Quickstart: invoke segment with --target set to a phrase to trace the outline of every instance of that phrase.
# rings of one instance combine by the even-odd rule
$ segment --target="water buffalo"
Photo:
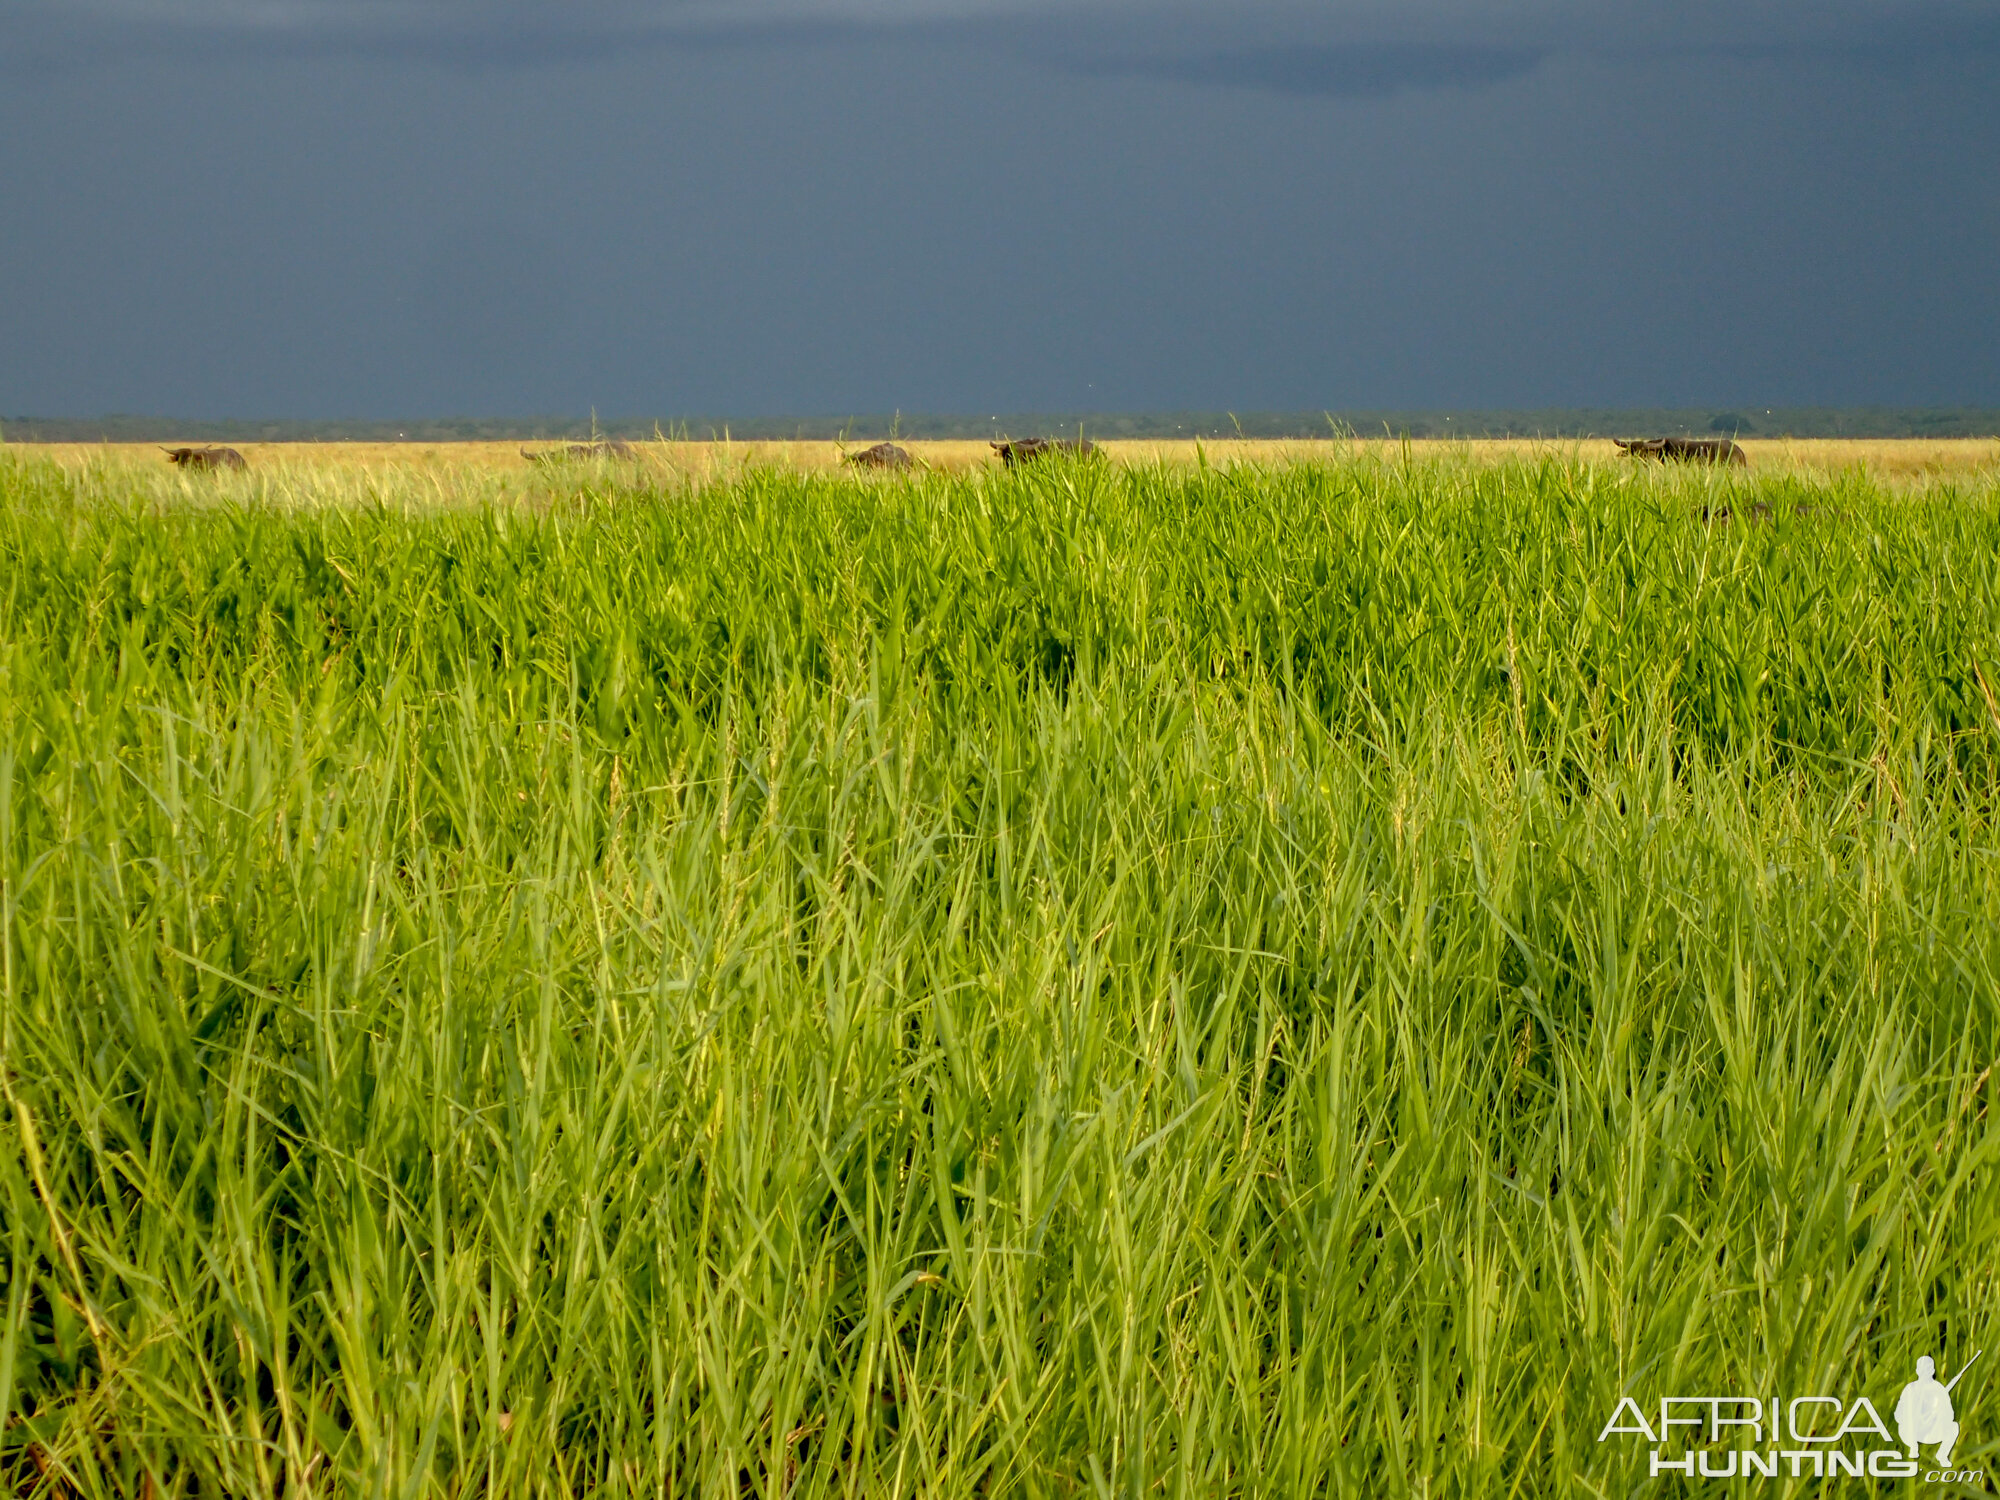
[[[603,439],[588,442],[574,443],[535,452],[524,449],[520,450],[523,457],[535,463],[553,463],[604,458],[635,459],[639,456],[635,446],[622,441]]]
[[[196,447],[163,448],[169,462],[184,469],[205,470],[227,469],[242,470],[247,469],[246,461],[241,453],[230,447],[203,446]]]
[[[1667,438],[1614,440],[1615,445],[1627,456],[1747,466],[1747,458],[1743,451],[1734,441],[1724,438]]]
[[[1700,519],[1705,523],[1728,523],[1734,518],[1731,508],[1723,506],[1714,508],[1704,507],[1700,513]],[[1749,521],[1757,521],[1769,519],[1773,514],[1773,507],[1767,502],[1753,502],[1744,514]],[[1810,509],[1801,507],[1801,512]]]
[[[1850,519],[1851,513],[1843,509],[1807,504],[1794,504],[1781,509],[1768,502],[1752,502],[1743,512],[1734,512],[1727,506],[1712,507],[1704,506],[1699,513],[1699,518],[1706,523],[1728,523],[1740,515],[1751,522],[1789,516],[1799,518],[1818,516],[1840,521]]]
[[[1007,467],[1053,454],[1080,457],[1097,457],[1102,455],[1102,449],[1087,440],[1079,439],[1028,438],[1024,439],[989,443]]]
[[[913,466],[914,460],[907,450],[893,443],[883,442],[845,456],[845,462],[869,468],[904,470]]]

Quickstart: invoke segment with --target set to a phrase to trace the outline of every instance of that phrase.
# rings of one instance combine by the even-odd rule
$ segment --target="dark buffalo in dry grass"
[[[610,458],[631,460],[639,457],[637,450],[633,445],[620,441],[604,439],[585,443],[574,443],[538,451],[521,450],[522,456],[535,463],[555,463]]]
[[[990,444],[1007,467],[1052,455],[1063,455],[1077,457],[1101,457],[1102,451],[1097,445],[1082,439],[1027,438]]]
[[[1665,438],[1627,440],[1613,440],[1626,456],[1746,466],[1747,458],[1743,451],[1734,441],[1724,438]]]
[[[847,455],[845,462],[869,468],[896,470],[904,470],[913,467],[914,460],[908,451],[893,443],[883,442]]]
[[[230,447],[196,446],[163,449],[169,461],[179,467],[192,470],[247,469],[246,461],[241,453]]]

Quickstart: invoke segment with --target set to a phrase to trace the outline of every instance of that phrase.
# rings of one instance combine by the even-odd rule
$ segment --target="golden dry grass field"
[[[1249,440],[1113,440],[1103,444],[1113,461],[1127,465],[1276,464],[1354,456],[1436,458],[1456,455],[1478,463],[1553,455],[1587,461],[1625,462],[1608,439],[1426,439],[1402,443],[1381,439]],[[1989,478],[2000,473],[2000,439],[1748,439],[1742,443],[1754,472],[1823,476],[1858,468],[1881,480],[1902,484]],[[455,480],[541,472],[522,455],[556,444],[504,442],[423,443],[357,442],[353,443],[237,443],[255,472],[310,470],[327,477],[389,469],[429,479],[448,491]],[[749,469],[836,470],[844,454],[868,446],[869,437],[843,444],[815,441],[748,442],[650,441],[635,444],[638,465],[661,474],[693,480],[721,478]],[[0,452],[51,457],[65,465],[165,467],[159,444],[8,444]],[[907,441],[903,445],[925,466],[957,474],[998,465],[986,441]]]

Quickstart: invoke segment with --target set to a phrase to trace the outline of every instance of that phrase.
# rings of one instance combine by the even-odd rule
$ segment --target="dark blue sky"
[[[465,0],[192,0],[101,5],[0,0],[0,412],[54,416],[128,411],[214,417],[371,417],[548,413],[771,415],[857,412],[1920,403],[2000,404],[2000,8],[1929,3],[1559,7],[1481,3],[1295,8],[1073,3],[475,4]]]

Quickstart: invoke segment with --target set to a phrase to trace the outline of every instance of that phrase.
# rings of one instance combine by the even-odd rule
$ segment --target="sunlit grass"
[[[1621,462],[1610,439],[1397,439],[1364,435],[1343,439],[1097,439],[1115,465],[1172,469],[1364,461],[1462,461],[1485,465],[1534,464],[1549,456],[1564,462]],[[341,483],[420,481],[458,492],[509,482],[533,488],[541,477],[522,454],[555,444],[508,442],[239,443],[255,472],[288,492]],[[1940,482],[1981,485],[2000,481],[2000,439],[1798,439],[1746,437],[1740,440],[1754,470],[1763,475],[1801,477],[1823,484],[1858,468],[1875,481],[1903,488]],[[731,481],[750,471],[839,471],[843,457],[882,435],[874,433],[842,443],[819,441],[636,441],[637,462],[612,464],[610,469],[654,483]],[[150,485],[165,461],[157,444],[9,444],[15,455],[52,460],[75,472],[106,472],[119,486]],[[921,463],[941,473],[968,474],[998,466],[986,441],[899,440]]]
[[[29,1494],[1604,1495],[1639,1487],[1644,1458],[1596,1438],[1619,1395],[1885,1388],[1917,1349],[1955,1368],[1995,1323],[1996,794],[2000,769],[2000,493],[1989,479],[1891,494],[1868,477],[1638,471],[1558,451],[1496,465],[1388,448],[1303,466],[1053,466],[1030,474],[847,480],[760,469],[699,484],[586,465],[570,476],[443,476],[416,464],[206,476],[0,465],[0,1258],[0,1479]],[[1968,1381],[1961,1458],[1993,1453],[2000,1414]]]

